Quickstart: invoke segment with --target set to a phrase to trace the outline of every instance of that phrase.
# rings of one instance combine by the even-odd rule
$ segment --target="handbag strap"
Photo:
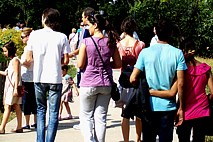
[[[92,40],[95,46],[99,56],[102,62],[104,68],[108,74],[109,75],[108,71],[107,70],[104,62],[99,50],[97,45],[93,38],[91,37]],[[113,84],[113,82],[114,82],[112,78],[110,76],[109,80],[110,79],[111,84]]]
[[[14,88],[14,86],[11,81],[8,75],[7,76],[9,81],[12,87]]]

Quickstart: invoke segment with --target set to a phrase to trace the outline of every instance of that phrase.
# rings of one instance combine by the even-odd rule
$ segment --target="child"
[[[73,98],[72,91],[72,86],[75,89],[77,97],[78,95],[79,97],[79,93],[77,88],[71,76],[67,74],[68,68],[68,66],[66,65],[62,65],[62,85],[63,83],[62,93],[60,106],[59,113],[59,120],[62,120],[61,116],[63,108],[63,103],[66,108],[68,115],[68,116],[63,119],[70,119],[74,118],[72,117],[70,108],[68,103],[69,101],[72,102],[72,96]]]
[[[22,98],[17,96],[18,94],[17,86],[18,88],[18,86],[21,82],[20,62],[18,58],[17,56],[16,58],[16,50],[17,50],[15,45],[14,42],[10,41],[3,45],[3,54],[10,59],[10,61],[8,67],[5,71],[0,71],[0,75],[2,75],[6,76],[5,86],[4,91],[3,101],[4,105],[4,112],[2,120],[0,127],[0,134],[5,134],[5,128],[9,118],[11,109],[12,107],[15,109],[16,113],[17,120],[17,124],[16,128],[11,130],[11,132],[18,133],[23,133],[22,124],[22,114],[21,110],[20,105],[22,101]]]

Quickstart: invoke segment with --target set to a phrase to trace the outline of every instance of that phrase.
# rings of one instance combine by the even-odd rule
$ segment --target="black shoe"
[[[36,128],[37,128],[37,124],[36,123],[32,125],[30,126]]]
[[[30,129],[30,127],[31,126],[27,125],[23,127],[21,128],[23,129]]]

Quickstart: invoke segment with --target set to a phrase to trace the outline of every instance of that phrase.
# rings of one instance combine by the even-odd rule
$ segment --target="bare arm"
[[[64,57],[63,64],[67,65],[69,62],[69,56],[67,52],[65,55],[64,53]]]
[[[136,85],[138,80],[137,79],[141,72],[142,71],[136,68],[134,68],[132,73],[130,77],[130,83],[134,84],[135,85]]]
[[[29,62],[25,60],[26,61],[21,62],[21,66],[22,65],[26,67],[29,68],[31,64],[31,62]]]
[[[27,51],[26,56],[26,62],[31,63],[33,60],[33,52],[31,51]]]
[[[178,120],[179,120],[176,124],[176,126],[178,126],[182,124],[183,120],[183,92],[184,88],[183,90],[184,82],[184,71],[182,70],[178,70],[177,73],[177,82],[178,92],[179,104],[178,113],[177,111]]]
[[[77,67],[81,69],[83,69],[85,67],[87,54],[86,53],[86,45],[85,44],[81,44],[81,46],[79,50],[79,55],[77,61]]]
[[[77,87],[75,83],[72,84],[74,85],[72,85],[75,90],[77,96],[79,96],[79,92]]]
[[[122,62],[117,48],[116,48],[114,53],[112,57],[113,61],[111,63],[111,67],[114,68],[121,68],[122,64]]]
[[[74,56],[79,54],[79,48],[75,50],[74,51],[69,53],[68,56],[69,54],[69,58],[75,57]]]
[[[7,76],[7,71],[0,71],[0,75]]]
[[[14,88],[14,92],[13,92],[15,96],[19,94],[18,93],[17,90],[18,86],[20,79],[19,81],[20,77],[20,61],[17,59],[15,59],[12,63],[14,71],[13,75],[15,78]]]
[[[209,96],[212,101],[213,99],[213,78],[211,70],[209,71],[208,71],[207,75],[208,73],[208,85],[210,92],[210,96]]]
[[[172,86],[170,90],[162,90],[160,91],[156,90],[152,90],[148,91],[150,92],[150,95],[163,98],[173,98],[177,93],[177,88],[178,90],[177,85],[177,80]]]

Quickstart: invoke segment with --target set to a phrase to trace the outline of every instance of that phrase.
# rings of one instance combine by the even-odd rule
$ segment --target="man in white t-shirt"
[[[58,118],[60,102],[62,89],[61,64],[68,64],[69,62],[68,54],[70,51],[70,49],[67,37],[64,33],[57,32],[59,24],[60,14],[58,10],[50,8],[48,8],[43,11],[42,18],[42,24],[44,28],[32,32],[29,38],[27,46],[27,53],[26,57],[28,62],[32,61],[32,56],[34,61],[34,71],[33,80],[35,84],[35,91],[37,106],[37,142],[45,142],[45,124],[46,120],[47,98],[49,101],[48,108],[49,106],[49,120],[46,135],[46,142],[54,142],[56,134],[58,125]],[[48,93],[48,99],[47,97]]]

